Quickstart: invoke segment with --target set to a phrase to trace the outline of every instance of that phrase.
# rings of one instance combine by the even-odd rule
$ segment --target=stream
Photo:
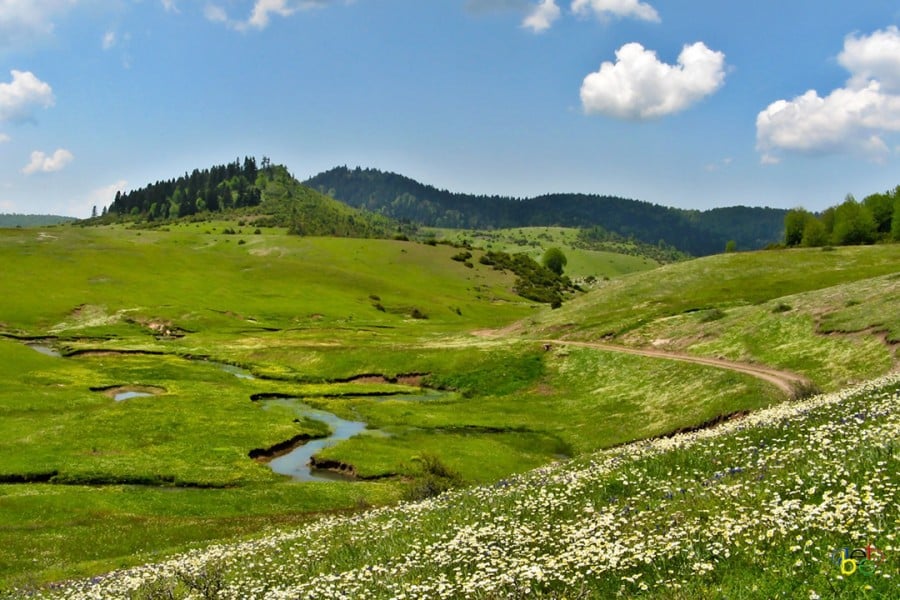
[[[350,438],[365,430],[367,425],[363,422],[345,420],[332,413],[311,407],[298,399],[285,396],[260,398],[263,409],[268,409],[278,406],[288,408],[299,418],[304,417],[325,423],[332,432],[327,437],[310,440],[267,462],[268,466],[276,473],[288,476],[297,481],[345,481],[353,479],[352,475],[326,469],[311,468],[310,460],[316,453],[339,442]],[[109,394],[116,402],[155,395],[151,392],[123,386]],[[225,363],[204,359],[202,360],[241,379],[251,380],[256,378],[246,369]],[[39,353],[53,357],[62,357],[61,353],[45,343],[29,342],[28,346]],[[431,399],[431,394],[420,396],[410,396],[407,398],[424,400]]]
[[[289,476],[298,481],[345,481],[352,478],[347,475],[329,470],[312,468],[309,463],[312,456],[323,449],[334,445],[338,442],[351,438],[366,429],[366,423],[362,422],[345,420],[329,412],[314,408],[295,398],[277,397],[258,401],[266,408],[280,406],[292,409],[298,417],[305,417],[326,423],[332,431],[331,435],[324,438],[310,440],[294,448],[287,453],[277,457],[268,462],[269,467],[276,473]]]

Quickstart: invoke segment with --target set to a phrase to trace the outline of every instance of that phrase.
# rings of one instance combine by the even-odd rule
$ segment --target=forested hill
[[[298,182],[283,165],[273,165],[265,156],[259,166],[254,158],[249,158],[186,173],[180,177],[154,183],[129,192],[117,192],[114,202],[98,217],[97,222],[129,220],[151,224],[183,218],[206,218],[217,213],[248,215],[257,226],[287,226],[292,234],[349,237],[382,237],[390,234],[397,224],[382,216],[357,210],[311,189]]]
[[[75,218],[55,215],[17,214],[0,214],[0,228],[30,227],[47,226],[70,222],[76,220]]]
[[[454,193],[426,185],[404,176],[372,169],[338,167],[317,175],[303,183],[308,186],[348,204],[393,218],[430,226],[481,229],[532,226],[601,227],[607,231],[653,244],[661,241],[694,255],[706,255],[722,252],[728,240],[735,240],[738,249],[755,249],[782,240],[785,210],[766,208],[733,207],[701,211],[687,211],[619,197],[581,194],[553,194],[524,199]]]

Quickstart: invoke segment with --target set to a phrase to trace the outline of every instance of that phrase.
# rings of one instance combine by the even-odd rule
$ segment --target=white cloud
[[[176,5],[174,0],[161,0],[164,10],[167,12],[179,13],[180,11]]]
[[[117,192],[126,190],[128,183],[126,180],[120,180],[114,183],[94,190],[89,193],[86,200],[82,205],[86,211],[94,206],[98,206],[98,211],[104,206],[109,206],[114,200]]]
[[[49,156],[40,151],[35,151],[31,153],[31,162],[22,169],[23,174],[30,175],[39,172],[53,172],[61,170],[74,159],[74,155],[69,151],[65,149],[57,149],[53,154]]]
[[[661,20],[656,10],[649,4],[635,0],[573,0],[571,8],[574,13],[580,15],[585,15],[592,11],[599,17],[603,18],[616,17],[624,18],[628,17],[657,23]]]
[[[0,143],[7,143],[11,141],[11,137],[10,136],[6,134],[0,133]]]
[[[522,27],[529,28],[536,33],[547,30],[560,16],[561,12],[560,8],[556,5],[555,0],[542,0],[539,4],[533,7],[532,12],[523,20]]]
[[[51,33],[54,27],[53,19],[65,13],[68,9],[76,4],[77,0],[0,0],[0,46],[10,46],[31,38],[36,35],[45,35]]]
[[[853,75],[849,83],[850,87],[864,87],[871,80],[879,80],[884,91],[900,92],[900,30],[894,25],[883,31],[877,31],[869,36],[858,37],[851,35],[845,39],[844,48],[837,61]]]
[[[110,31],[105,33],[102,39],[102,47],[104,50],[108,50],[112,48],[116,45],[117,37],[115,31]]]
[[[288,0],[256,0],[253,10],[249,19],[246,25],[259,29],[263,29],[267,27],[269,23],[269,19],[271,14],[287,17],[294,13],[298,9],[288,5]]]
[[[334,4],[336,0],[256,0],[247,21],[234,20],[230,18],[224,8],[217,4],[207,3],[204,9],[204,17],[210,21],[223,24],[237,31],[246,31],[250,29],[264,30],[269,24],[272,16],[288,17],[297,12],[324,7],[330,4]],[[345,3],[351,3],[355,0],[344,0]]]
[[[778,99],[757,115],[757,146],[763,164],[775,164],[780,161],[778,150],[812,155],[848,152],[860,153],[878,161],[891,153],[884,136],[900,131],[900,31],[894,26],[882,31],[877,31],[869,36],[848,36],[838,60],[851,74],[846,85],[822,97],[814,89],[790,100]]]
[[[11,70],[12,81],[8,83],[0,83],[0,121],[8,121],[21,122],[31,120],[34,109],[38,107],[48,108],[54,105],[55,100],[51,86],[40,80],[33,73]]]
[[[582,84],[580,93],[583,107],[587,114],[601,114],[623,119],[645,120],[664,116],[682,111],[721,88],[725,78],[725,55],[721,52],[710,50],[701,41],[684,47],[679,55],[677,65],[670,65],[659,61],[655,52],[646,49],[639,43],[627,43],[616,51],[616,63],[604,62],[599,71],[587,75]]]

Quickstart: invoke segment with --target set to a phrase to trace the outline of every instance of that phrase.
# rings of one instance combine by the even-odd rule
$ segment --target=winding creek
[[[348,481],[354,478],[353,474],[328,469],[316,468],[312,465],[313,456],[322,450],[361,433],[367,426],[366,422],[345,420],[330,412],[315,408],[294,397],[278,395],[259,394],[252,399],[266,410],[276,407],[288,408],[298,418],[307,418],[325,423],[332,432],[327,437],[298,441],[293,447],[264,462],[275,472],[302,482],[319,481]],[[118,402],[155,395],[164,391],[141,386],[113,386],[106,388],[92,388],[92,391],[103,392]],[[241,379],[250,380],[257,379],[248,371],[240,367],[207,359],[190,359],[212,365]],[[59,358],[64,356],[47,343],[27,342],[28,347],[44,355]],[[401,396],[411,399],[431,399],[434,395],[413,396],[405,394],[385,394],[379,401]]]
[[[367,424],[363,422],[345,420],[332,413],[311,407],[298,399],[283,396],[262,399],[257,401],[262,404],[264,409],[279,406],[290,408],[298,417],[304,417],[323,422],[331,429],[331,435],[323,438],[313,439],[296,446],[287,452],[268,461],[268,466],[276,473],[289,476],[298,481],[344,481],[354,478],[350,475],[326,469],[318,469],[311,466],[311,460],[314,455],[323,449],[354,436],[366,429]]]

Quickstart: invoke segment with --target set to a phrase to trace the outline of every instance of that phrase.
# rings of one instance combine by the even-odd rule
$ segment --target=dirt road
[[[653,349],[634,348],[620,345],[591,342],[582,342],[559,340],[541,340],[542,343],[562,346],[564,345],[582,347],[614,352],[700,364],[747,374],[773,384],[783,391],[787,396],[792,397],[805,388],[809,387],[813,384],[805,377],[788,371],[784,371],[764,366],[721,359],[684,354]]]

